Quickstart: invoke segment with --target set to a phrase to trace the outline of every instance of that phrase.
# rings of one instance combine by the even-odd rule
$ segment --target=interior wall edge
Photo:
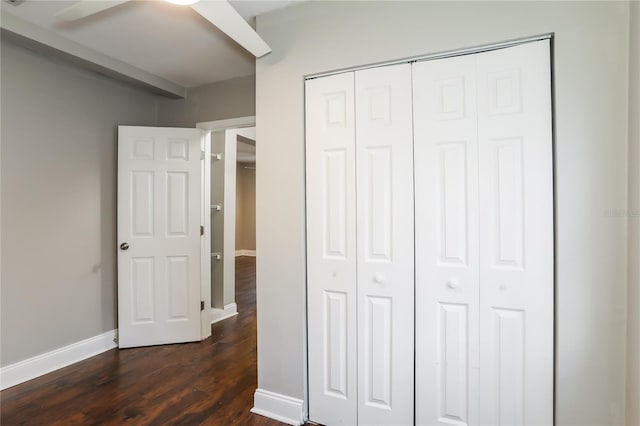
[[[640,2],[632,1],[630,5],[630,37],[629,78],[629,117],[628,186],[628,205],[627,212],[629,245],[628,249],[627,344],[626,425],[640,425],[640,359]]]

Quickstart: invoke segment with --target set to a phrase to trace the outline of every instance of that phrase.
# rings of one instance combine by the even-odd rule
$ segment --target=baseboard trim
[[[260,389],[256,389],[254,396],[254,406],[250,411],[255,414],[270,418],[291,425],[298,426],[304,424],[304,413],[302,400]]]
[[[6,389],[78,362],[99,354],[106,351],[117,347],[117,343],[114,341],[117,337],[117,330],[112,330],[107,332],[69,345],[22,361],[0,368],[0,390]]]
[[[236,315],[238,314],[237,309],[237,303],[230,303],[232,304],[224,305],[224,309],[212,308],[211,311],[211,324],[218,322]]]
[[[235,255],[236,256],[247,256],[256,257],[256,251],[254,250],[236,250]]]

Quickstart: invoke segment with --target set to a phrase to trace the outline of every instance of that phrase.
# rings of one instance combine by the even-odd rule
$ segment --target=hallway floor
[[[255,257],[236,257],[236,299],[239,315],[212,325],[212,336],[203,342],[118,350],[114,349],[81,362],[0,392],[0,422],[3,426],[18,425],[112,425],[126,423],[138,425],[260,425],[269,426],[283,424],[248,412],[253,407],[253,394],[257,386],[256,337]]]

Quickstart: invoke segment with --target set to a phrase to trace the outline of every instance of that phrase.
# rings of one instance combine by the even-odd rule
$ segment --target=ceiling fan
[[[225,0],[200,1],[196,0],[164,0],[171,3],[190,7],[202,16],[248,51],[258,58],[271,52],[271,48],[266,43],[230,4]],[[83,0],[57,12],[55,16],[68,21],[75,21],[132,0],[95,1],[89,0]]]

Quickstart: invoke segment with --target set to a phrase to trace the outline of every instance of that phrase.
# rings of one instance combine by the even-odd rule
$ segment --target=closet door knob
[[[455,289],[459,288],[459,283],[455,280],[451,280],[446,283],[446,284],[449,289]]]
[[[380,283],[384,282],[385,278],[384,275],[380,274],[376,274],[373,279],[375,283]]]
[[[129,244],[127,242],[123,242],[120,246],[120,249],[124,251],[128,250],[129,248]]]

